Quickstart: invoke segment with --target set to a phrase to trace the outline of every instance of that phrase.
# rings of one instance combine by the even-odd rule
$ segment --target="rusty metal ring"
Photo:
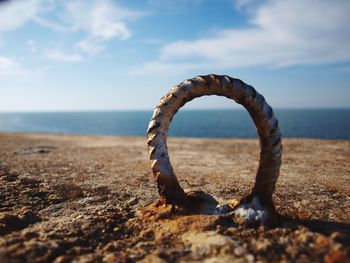
[[[252,86],[246,84],[242,81],[225,75],[215,75],[198,76],[184,81],[178,85],[174,86],[170,91],[161,98],[160,103],[156,106],[147,131],[148,146],[152,169],[157,183],[160,196],[164,199],[166,203],[174,205],[190,210],[195,210],[197,206],[201,206],[201,198],[192,193],[186,193],[181,187],[170,162],[166,141],[167,141],[167,134],[172,118],[183,105],[195,98],[207,95],[213,95],[224,96],[237,102],[246,108],[254,122],[260,139],[260,161],[254,186],[248,195],[241,199],[239,208],[250,209],[261,205],[268,214],[274,213],[275,210],[272,201],[272,197],[279,174],[282,150],[281,137],[278,121],[275,116],[272,109],[267,103],[262,95],[257,92]],[[215,200],[205,197],[205,200],[215,204]]]

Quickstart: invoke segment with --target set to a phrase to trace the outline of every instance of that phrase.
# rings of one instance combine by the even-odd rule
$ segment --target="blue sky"
[[[274,0],[268,1],[246,0],[147,0],[140,1],[115,0],[73,0],[69,1],[47,0],[9,0],[0,3],[0,111],[140,110],[151,109],[165,92],[183,80],[201,74],[225,74],[238,78],[255,87],[274,108],[335,108],[350,107],[350,20],[349,16],[350,0]],[[205,97],[192,102],[185,108],[234,108],[238,106],[226,99],[217,97]]]

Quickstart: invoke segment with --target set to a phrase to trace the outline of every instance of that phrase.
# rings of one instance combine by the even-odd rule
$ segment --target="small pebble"
[[[132,206],[136,205],[138,203],[138,199],[135,197],[132,198],[127,201],[127,205]]]
[[[234,249],[234,254],[239,257],[241,256],[246,252],[244,248],[242,247],[238,247]]]
[[[245,258],[249,263],[254,262],[254,256],[251,254],[247,254],[245,257]]]

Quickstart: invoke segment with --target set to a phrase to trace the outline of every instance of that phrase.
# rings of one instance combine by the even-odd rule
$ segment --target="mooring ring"
[[[179,206],[185,208],[193,209],[193,201],[185,192],[180,185],[169,159],[167,144],[167,134],[172,118],[183,105],[195,98],[207,95],[213,95],[224,96],[242,105],[249,113],[256,127],[260,142],[260,160],[255,182],[254,186],[248,196],[245,197],[240,201],[250,203],[256,196],[264,206],[270,206],[273,211],[272,197],[279,174],[281,163],[282,148],[281,139],[281,135],[278,122],[271,107],[267,103],[264,97],[260,94],[251,86],[246,84],[242,81],[225,75],[212,75],[198,76],[184,81],[178,85],[174,86],[170,91],[161,98],[160,103],[156,106],[147,131],[148,146],[151,165],[158,187],[159,194],[164,199],[166,203]]]

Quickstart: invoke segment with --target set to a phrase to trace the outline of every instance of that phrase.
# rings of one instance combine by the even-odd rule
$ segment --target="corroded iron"
[[[170,91],[161,98],[160,103],[156,106],[147,131],[148,146],[152,169],[157,183],[160,196],[169,204],[181,207],[187,210],[214,213],[231,210],[235,209],[237,215],[247,220],[251,220],[247,213],[251,216],[253,213],[253,221],[265,221],[271,219],[276,213],[272,201],[272,197],[279,174],[282,150],[281,137],[278,121],[275,116],[272,109],[267,103],[262,95],[257,92],[253,87],[244,83],[243,81],[223,75],[207,75],[205,76],[198,76],[184,81],[178,85],[174,86]],[[260,161],[254,186],[248,195],[243,198],[235,205],[217,206],[218,202],[211,196],[201,191],[186,193],[181,187],[170,162],[167,146],[167,134],[172,118],[183,105],[193,99],[205,95],[213,95],[224,96],[244,106],[249,113],[256,126],[260,141]]]

